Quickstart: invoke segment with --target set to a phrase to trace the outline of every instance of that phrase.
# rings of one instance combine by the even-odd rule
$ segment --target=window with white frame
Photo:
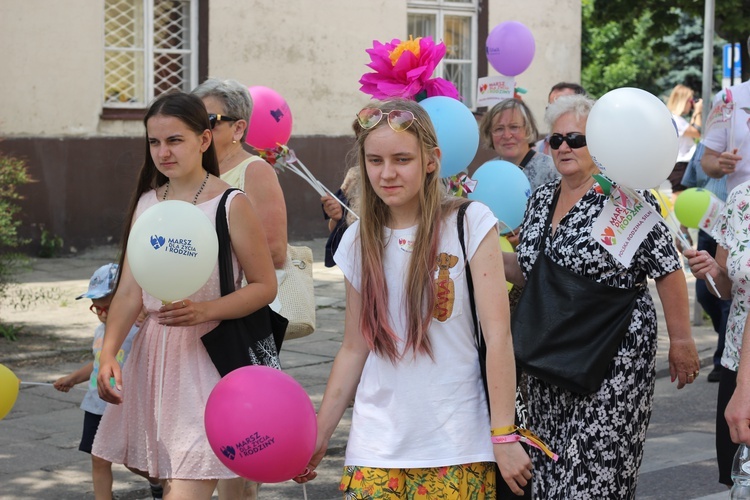
[[[411,0],[407,2],[408,12],[408,34],[415,37],[430,36],[437,42],[444,41],[447,53],[435,71],[435,77],[441,77],[454,83],[467,106],[474,108],[477,67],[477,28],[478,0]]]
[[[108,108],[144,108],[155,97],[169,90],[178,89],[189,91],[198,84],[198,0],[105,0],[104,21],[104,74],[104,106]]]

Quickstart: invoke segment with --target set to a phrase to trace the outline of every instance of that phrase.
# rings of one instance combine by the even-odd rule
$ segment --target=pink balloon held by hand
[[[314,407],[307,393],[295,379],[279,370],[263,366],[247,366],[232,371],[219,381],[212,391],[207,402],[204,417],[207,438],[212,449],[221,462],[234,473],[251,480],[262,483],[274,483],[286,481],[299,476],[307,467],[314,451],[317,437],[317,421]]]

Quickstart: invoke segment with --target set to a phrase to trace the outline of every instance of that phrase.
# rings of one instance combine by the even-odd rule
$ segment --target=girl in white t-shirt
[[[436,498],[494,498],[496,483],[494,461],[512,490],[518,493],[531,477],[531,462],[514,434],[515,369],[509,323],[510,314],[495,216],[481,203],[472,203],[466,212],[464,226],[467,257],[471,263],[477,307],[487,348],[487,375],[491,414],[490,418],[480,370],[466,280],[466,266],[458,236],[455,211],[465,200],[448,196],[440,181],[440,153],[434,128],[426,111],[414,101],[398,99],[371,104],[359,112],[355,149],[361,168],[361,219],[348,228],[334,257],[345,276],[347,301],[344,339],[334,363],[318,416],[318,442],[307,472],[295,480],[303,483],[316,477],[315,471],[342,416],[356,394],[341,489],[345,498],[413,498],[420,494]]]

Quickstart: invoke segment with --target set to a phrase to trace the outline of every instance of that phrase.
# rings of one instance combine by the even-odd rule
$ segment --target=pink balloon
[[[286,145],[291,135],[293,121],[290,109],[283,97],[275,91],[267,87],[261,86],[248,87],[253,101],[253,108],[248,128],[247,143],[257,149],[272,149],[280,145]]]
[[[206,405],[204,420],[207,437],[213,451],[224,465],[236,474],[256,482],[273,483],[286,481],[303,473],[314,451],[317,437],[317,427],[315,410],[309,396],[295,379],[279,370],[262,366],[248,366],[234,370],[221,379],[211,392]]]
[[[527,69],[533,59],[535,51],[535,42],[531,31],[522,23],[515,21],[506,21],[494,27],[487,39],[486,50],[488,60],[495,70],[506,76],[517,76]]]

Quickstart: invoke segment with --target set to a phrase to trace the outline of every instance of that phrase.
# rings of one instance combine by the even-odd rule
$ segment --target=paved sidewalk
[[[77,451],[83,415],[78,407],[84,390],[74,390],[67,394],[61,393],[48,386],[22,385],[15,407],[0,423],[0,499],[93,499],[89,456]],[[58,361],[62,351],[80,352],[84,360],[98,319],[88,312],[89,301],[73,299],[85,290],[91,273],[102,264],[115,259],[116,248],[104,247],[85,252],[75,258],[33,259],[31,269],[21,275],[23,295],[13,300],[27,300],[31,306],[24,310],[15,309],[6,302],[0,302],[0,315],[4,322],[41,328],[57,336],[57,340],[47,348],[31,353],[17,353],[11,344],[1,343],[0,362],[11,368],[23,382],[51,382],[79,367],[84,362]],[[332,362],[340,344],[343,329],[344,287],[342,275],[337,268],[328,269],[323,266],[324,239],[294,242],[313,247],[315,259],[314,272],[317,307],[317,330],[311,337],[285,342],[281,355],[283,368],[304,386],[317,408],[320,403]],[[320,477],[306,486],[306,495],[309,500],[341,498],[337,488],[351,415],[349,409],[333,437],[328,456],[318,470]],[[704,367],[698,383],[703,384],[709,398],[714,397],[716,385],[705,382],[717,336],[707,324],[692,329]],[[120,466],[114,466],[116,499],[150,498],[146,483]],[[302,487],[292,482],[262,486],[260,497],[264,500],[305,498]],[[660,332],[657,368],[660,377],[668,376],[666,328],[660,311]],[[661,471],[664,460],[656,454],[658,446],[651,452],[647,443],[644,471]],[[657,399],[661,389],[671,397],[688,398],[689,391],[676,391],[663,379],[657,386]],[[700,458],[712,454],[710,438],[701,439]],[[694,280],[688,277],[692,301]],[[701,404],[710,407],[715,401],[704,399]],[[652,282],[652,292],[659,307],[658,299]]]

